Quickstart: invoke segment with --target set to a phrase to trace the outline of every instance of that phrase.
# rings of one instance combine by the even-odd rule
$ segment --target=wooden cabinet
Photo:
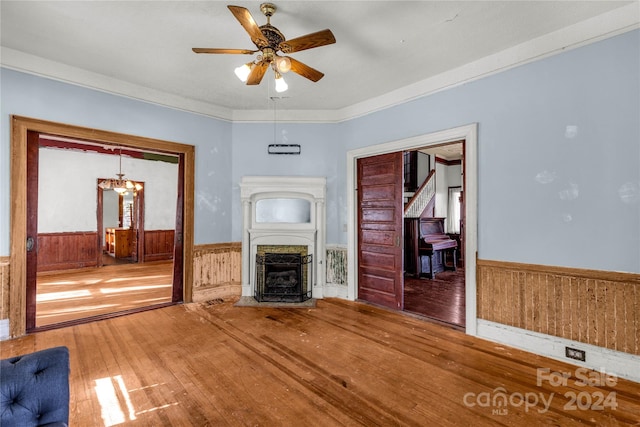
[[[105,240],[107,253],[116,258],[126,258],[131,256],[132,234],[133,230],[120,228],[105,228]]]

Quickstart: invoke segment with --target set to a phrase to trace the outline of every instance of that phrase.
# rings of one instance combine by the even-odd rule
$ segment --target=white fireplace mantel
[[[241,179],[240,185],[243,216],[242,249],[242,296],[255,296],[255,262],[258,245],[306,245],[308,254],[312,254],[314,279],[312,289],[312,298],[322,298],[325,281],[325,262],[326,210],[325,206],[326,188],[326,177],[280,176],[246,176]],[[306,200],[310,205],[308,218],[302,221],[274,220],[273,222],[262,220],[257,216],[256,207],[258,202],[265,199]]]

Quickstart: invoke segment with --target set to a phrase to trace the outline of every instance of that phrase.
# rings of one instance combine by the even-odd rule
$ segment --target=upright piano
[[[405,218],[405,269],[407,273],[419,277],[424,273],[428,273],[430,280],[434,278],[436,273],[446,270],[457,270],[457,242],[444,233],[444,218]]]

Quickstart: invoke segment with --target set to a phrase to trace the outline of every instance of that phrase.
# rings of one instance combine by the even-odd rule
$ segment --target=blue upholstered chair
[[[67,426],[69,416],[69,351],[67,347],[57,347],[6,359],[0,361],[0,426],[5,427],[56,426]]]

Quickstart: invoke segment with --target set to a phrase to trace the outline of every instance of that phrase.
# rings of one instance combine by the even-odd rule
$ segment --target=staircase
[[[404,213],[405,218],[419,218],[423,216],[423,213],[433,199],[435,195],[436,188],[435,183],[435,170],[432,170],[422,185],[405,204]]]

